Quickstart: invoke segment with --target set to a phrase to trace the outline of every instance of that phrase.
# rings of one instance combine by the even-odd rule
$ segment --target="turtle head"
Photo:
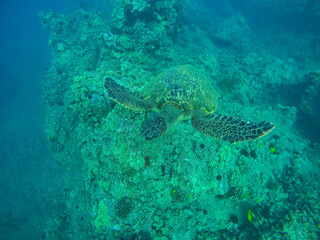
[[[159,115],[156,115],[155,117],[147,119],[142,125],[141,129],[142,135],[146,140],[153,139],[158,137],[162,135],[167,129],[167,124],[165,118]]]

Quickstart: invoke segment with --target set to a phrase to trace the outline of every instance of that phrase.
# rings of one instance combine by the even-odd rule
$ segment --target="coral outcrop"
[[[316,194],[318,187],[311,182],[318,175],[312,169],[312,160],[316,163],[316,145],[311,146],[309,140],[299,134],[295,127],[298,108],[282,101],[282,89],[304,81],[302,77],[307,70],[290,55],[277,55],[265,44],[256,39],[255,31],[244,14],[225,16],[202,10],[188,1],[116,0],[110,23],[96,11],[79,8],[68,14],[58,14],[52,11],[43,11],[40,16],[43,26],[50,31],[49,43],[52,48],[52,64],[43,83],[44,95],[47,112],[46,130],[50,151],[53,157],[71,176],[76,175],[72,189],[66,190],[65,203],[57,205],[56,214],[47,221],[45,232],[50,239],[201,239],[278,239],[306,230],[313,236],[319,235],[319,209]],[[139,111],[132,111],[110,102],[102,84],[106,76],[112,77],[134,92],[139,90],[156,75],[165,69],[183,64],[191,64],[205,75],[223,97],[219,101],[218,110],[224,115],[237,115],[250,120],[267,119],[277,124],[275,130],[266,137],[253,142],[233,144],[218,141],[200,134],[187,123],[183,122],[158,139],[147,141],[142,138],[140,127],[145,118]],[[308,75],[311,83],[303,99],[302,105],[306,112],[314,115],[318,110],[316,103],[319,96],[319,72]],[[307,55],[308,61],[313,59],[312,55]]]

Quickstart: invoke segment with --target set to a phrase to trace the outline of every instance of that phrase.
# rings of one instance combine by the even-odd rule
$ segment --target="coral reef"
[[[128,216],[132,210],[134,206],[132,200],[126,197],[125,197],[121,199],[120,200],[116,206],[116,216],[120,218],[124,218]]]
[[[98,207],[97,216],[94,221],[94,225],[97,229],[101,229],[103,227],[107,227],[110,223],[111,218],[108,214],[108,212],[107,208],[103,202],[104,201],[100,201]]]
[[[180,14],[183,4],[183,0],[176,0],[172,1],[168,0],[163,1],[143,0],[136,0],[132,1],[124,0],[116,0],[114,3],[114,8],[112,14],[111,32],[107,35],[106,39],[114,39],[115,34],[116,36],[117,47],[113,50],[115,55],[130,51],[135,52],[138,54],[145,54],[149,55],[153,54],[160,55],[164,54],[165,49],[172,48],[172,37],[177,33],[181,14]]]
[[[286,236],[297,237],[300,230],[312,237],[319,236],[319,210],[316,193],[319,186],[313,185],[309,165],[317,162],[316,145],[310,150],[310,142],[296,131],[297,106],[287,105],[278,102],[282,88],[306,81],[301,77],[306,71],[294,58],[277,56],[254,37],[254,31],[244,16],[240,14],[227,17],[209,14],[196,14],[200,10],[186,1],[116,0],[111,18],[111,25],[96,11],[79,8],[68,14],[57,14],[52,11],[44,11],[40,15],[43,26],[50,30],[49,44],[52,48],[52,65],[49,69],[43,85],[47,114],[46,131],[52,157],[72,174],[78,174],[81,181],[74,180],[74,188],[68,191],[65,204],[57,206],[57,214],[46,223],[46,236],[50,239],[208,239],[280,239]],[[138,91],[163,69],[187,63],[195,66],[209,79],[223,98],[219,99],[219,112],[249,119],[267,119],[276,123],[276,129],[266,137],[253,142],[230,144],[207,137],[194,130],[189,123],[183,122],[157,139],[146,141],[141,136],[140,127],[145,118],[140,111],[132,111],[110,102],[104,90],[103,81],[107,75],[133,91]],[[307,75],[312,80],[302,104],[306,110],[314,114],[316,105],[312,101],[318,97],[318,72]]]
[[[301,108],[303,112],[307,115],[312,123],[320,129],[320,121],[319,123],[320,115],[320,108],[319,104],[320,100],[320,70],[312,72],[306,74],[305,79],[309,86],[307,88],[305,92],[302,96],[301,103]]]

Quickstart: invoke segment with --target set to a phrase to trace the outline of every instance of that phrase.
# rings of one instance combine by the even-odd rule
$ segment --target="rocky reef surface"
[[[227,239],[316,239],[320,238],[319,188],[320,145],[307,139],[297,127],[297,116],[302,110],[311,118],[319,115],[319,107],[313,99],[319,99],[319,64],[310,64],[320,50],[304,52],[305,62],[296,60],[297,54],[288,55],[289,48],[298,44],[293,40],[286,46],[280,45],[270,46],[270,42],[261,40],[249,22],[241,12],[229,16],[216,14],[184,0],[165,1],[143,0],[116,0],[110,21],[95,10],[79,8],[68,14],[59,14],[52,11],[42,11],[40,15],[43,26],[50,31],[49,43],[52,48],[52,63],[43,84],[47,112],[46,131],[51,153],[55,159],[70,172],[70,182],[73,174],[81,175],[67,194],[64,204],[57,205],[56,214],[46,222],[45,235],[47,239]],[[250,142],[231,144],[207,137],[194,130],[188,122],[182,122],[161,137],[148,141],[141,139],[140,127],[145,117],[143,113],[115,105],[107,98],[103,85],[104,77],[110,76],[132,91],[140,91],[143,86],[161,71],[170,67],[184,64],[191,64],[204,74],[211,82],[219,93],[218,112],[251,120],[269,120],[276,124],[275,130],[266,137]],[[305,85],[305,91],[301,93],[296,105],[288,100],[283,93],[293,94],[292,88],[300,84]],[[314,40],[313,35],[299,40],[301,46],[310,45]],[[276,54],[275,48],[283,48],[281,56]]]

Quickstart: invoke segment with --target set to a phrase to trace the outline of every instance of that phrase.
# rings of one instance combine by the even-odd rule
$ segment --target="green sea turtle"
[[[232,143],[256,139],[269,133],[275,126],[273,123],[265,121],[257,122],[250,122],[244,121],[240,118],[224,116],[214,113],[217,107],[218,101],[216,91],[207,79],[191,65],[184,65],[171,68],[161,73],[144,86],[141,94],[135,93],[120,85],[110,77],[106,77],[104,85],[109,98],[127,108],[147,112],[146,120],[141,127],[142,136],[146,139],[153,139],[160,136],[180,121],[190,119],[193,127],[202,133],[218,139]]]

